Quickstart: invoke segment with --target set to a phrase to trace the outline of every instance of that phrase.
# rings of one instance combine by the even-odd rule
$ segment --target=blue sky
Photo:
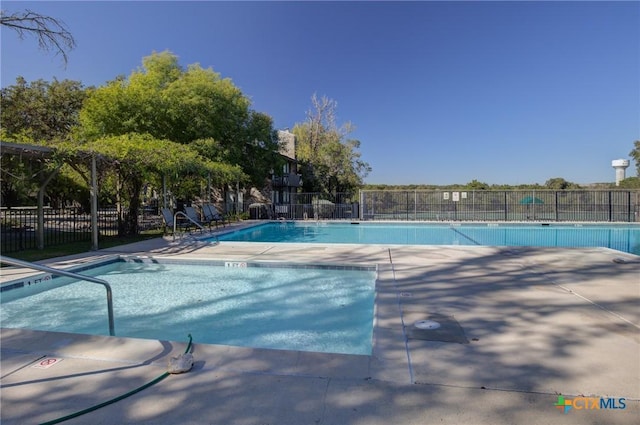
[[[613,182],[615,175],[610,160],[629,157],[634,141],[640,139],[640,2],[460,2],[82,2],[1,2],[4,11],[29,9],[64,21],[77,42],[65,69],[61,57],[39,50],[34,38],[19,39],[14,32],[1,28],[1,86],[13,85],[17,76],[33,80],[71,79],[98,86],[120,75],[129,75],[151,52],[169,50],[178,56],[183,67],[196,62],[229,78],[253,101],[253,109],[269,114],[279,129],[304,121],[313,93],[338,101],[338,123],[351,121],[357,129],[350,136],[360,140],[362,157],[373,166],[366,183],[407,184],[443,184],[466,183],[474,179],[491,184],[542,183],[557,176],[576,183]],[[636,175],[633,161],[626,176]]]

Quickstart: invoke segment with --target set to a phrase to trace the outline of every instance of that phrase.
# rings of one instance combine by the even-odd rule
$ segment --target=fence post
[[[472,207],[471,216],[473,220],[476,220],[475,202],[475,190],[474,190],[471,192],[472,196]]]
[[[90,192],[91,200],[91,225],[92,239],[91,250],[99,250],[98,241],[98,209],[97,200],[98,192],[97,179],[97,175],[96,156],[93,154],[91,164],[91,188]]]
[[[611,191],[609,191],[609,221],[610,223],[612,218],[613,212],[613,207],[612,202]]]
[[[507,203],[507,191],[504,191],[504,220],[507,221],[508,221],[508,217],[507,208],[508,204]]]
[[[409,193],[407,190],[406,195],[406,220],[409,221]]]

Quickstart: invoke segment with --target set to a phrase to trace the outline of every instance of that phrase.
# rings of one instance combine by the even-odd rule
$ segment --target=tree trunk
[[[128,196],[129,206],[123,219],[122,224],[122,233],[118,232],[120,236],[134,236],[139,233],[138,216],[141,205],[140,199],[143,186],[142,180],[138,179],[134,179],[128,182]]]

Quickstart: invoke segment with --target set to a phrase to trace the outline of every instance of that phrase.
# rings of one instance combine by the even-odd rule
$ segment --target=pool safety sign
[[[36,362],[32,367],[33,368],[42,369],[46,369],[57,364],[63,360],[64,359],[60,358],[46,357],[48,358],[41,359],[37,361]]]

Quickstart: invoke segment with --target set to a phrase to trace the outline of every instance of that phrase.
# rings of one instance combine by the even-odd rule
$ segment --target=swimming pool
[[[372,344],[374,297],[376,274],[375,267],[327,266],[284,266],[280,264],[268,264],[233,262],[151,263],[146,262],[116,261],[81,272],[106,280],[112,286],[116,336],[182,341],[191,333],[195,342],[250,347],[370,355]],[[108,335],[107,316],[104,287],[90,283],[74,281],[68,278],[53,278],[40,283],[2,291],[0,319],[2,327],[103,335]]]
[[[539,247],[606,247],[621,251],[640,255],[640,225],[604,225],[552,224],[524,225],[489,223],[479,224],[441,224],[413,223],[409,224],[383,223],[288,222],[273,222],[221,235],[217,239],[224,241],[278,242],[291,243],[339,243],[372,244],[434,245],[530,246]]]

